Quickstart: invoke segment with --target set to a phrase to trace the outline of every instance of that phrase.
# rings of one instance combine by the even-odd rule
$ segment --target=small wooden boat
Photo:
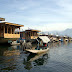
[[[45,49],[41,50],[43,49],[38,50],[26,49],[26,51],[33,53],[43,53],[49,50],[49,48]]]
[[[14,45],[19,45],[21,44],[16,42],[18,41],[13,41],[13,42],[9,44]]]

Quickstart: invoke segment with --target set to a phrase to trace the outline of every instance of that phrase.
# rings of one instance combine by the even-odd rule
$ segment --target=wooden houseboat
[[[35,41],[36,38],[38,38],[38,33],[41,31],[37,30],[29,29],[31,30],[26,30],[22,32],[20,32],[20,34],[21,38],[27,40],[31,40],[32,42]]]
[[[20,32],[15,33],[15,29],[18,29],[16,28],[21,29],[19,28],[24,26],[22,25],[21,25],[13,23],[5,22],[5,19],[4,18],[0,18],[0,43],[8,43],[8,40],[12,40],[12,41],[17,39],[20,38]]]

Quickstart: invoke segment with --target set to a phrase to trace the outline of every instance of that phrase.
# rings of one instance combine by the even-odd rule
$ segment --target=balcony
[[[39,36],[31,36],[31,39],[35,39]]]
[[[4,38],[20,38],[20,34],[12,34],[4,33]]]

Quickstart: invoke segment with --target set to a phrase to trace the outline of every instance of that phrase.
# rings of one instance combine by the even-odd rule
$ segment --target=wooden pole
[[[15,27],[13,27],[13,34],[16,34],[14,33],[15,31]]]
[[[19,28],[19,35],[20,33],[20,26]]]
[[[11,29],[11,35],[12,33],[12,27],[10,27]]]
[[[8,25],[7,27],[7,34],[8,32]]]
[[[4,26],[4,34],[5,32],[5,24]]]

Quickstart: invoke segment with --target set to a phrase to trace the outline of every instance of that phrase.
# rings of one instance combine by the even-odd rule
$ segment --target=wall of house
[[[38,37],[38,36],[37,32],[31,31],[25,33],[25,38],[28,39],[34,39]]]
[[[0,37],[9,38],[20,38],[20,33],[18,34],[16,33],[15,35],[15,28],[17,27],[14,26],[2,24],[0,24]]]

